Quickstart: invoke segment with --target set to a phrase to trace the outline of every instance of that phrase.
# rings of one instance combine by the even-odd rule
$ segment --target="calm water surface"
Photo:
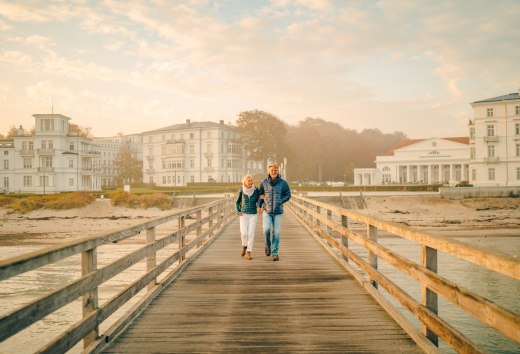
[[[517,297],[520,292],[520,282],[487,270],[467,262],[461,261],[443,253],[438,254],[439,274],[515,312],[520,314],[520,302]],[[4,281],[0,289],[0,313],[4,314],[80,276],[79,256],[74,256],[47,267]],[[0,343],[0,354],[29,353],[38,349],[43,342],[58,335],[81,318],[81,305],[79,300],[52,314],[18,334]],[[480,347],[490,353],[520,353],[520,345],[502,337],[453,305],[439,298],[439,314],[457,329],[470,338]],[[99,288],[100,305],[121,290],[131,281],[142,275],[146,264],[142,262],[124,273],[112,279],[104,286]],[[491,237],[487,238],[460,238],[464,242],[470,242],[486,248],[498,250],[520,257],[520,237]],[[381,238],[378,242],[418,263],[420,259],[420,248],[406,240],[395,238]],[[140,245],[119,245],[102,246],[98,251],[98,268],[118,258],[139,247]],[[413,281],[397,272],[380,260],[379,268],[400,286],[406,289],[415,299],[420,299],[420,290]],[[39,249],[35,246],[27,247],[0,247],[0,260]],[[114,322],[116,318],[108,320],[100,329],[101,332]],[[119,310],[118,315],[134,304],[136,300]],[[70,352],[77,353],[81,351],[81,342]],[[441,343],[442,351],[448,353],[454,352]],[[403,310],[404,314],[414,323],[419,324]],[[355,244],[349,246],[356,250]]]

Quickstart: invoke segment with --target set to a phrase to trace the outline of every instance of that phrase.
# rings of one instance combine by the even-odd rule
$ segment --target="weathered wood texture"
[[[257,226],[253,261],[243,260],[239,254],[241,249],[238,220],[233,221],[219,238],[170,285],[154,301],[104,352],[109,353],[242,352],[310,352],[375,353],[417,353],[422,352],[412,340],[375,301],[364,288],[329,255],[301,226],[288,211],[283,218],[279,262],[274,262],[264,254],[263,238],[260,217]]]

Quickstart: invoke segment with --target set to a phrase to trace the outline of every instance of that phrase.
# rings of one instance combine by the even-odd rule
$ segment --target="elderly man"
[[[288,184],[279,174],[279,169],[276,163],[273,163],[268,166],[269,172],[268,176],[262,182],[260,186],[260,203],[259,207],[263,209],[263,231],[265,235],[265,250],[266,256],[272,255],[272,261],[279,261],[279,251],[280,233],[283,211],[283,204],[291,199],[291,192]]]

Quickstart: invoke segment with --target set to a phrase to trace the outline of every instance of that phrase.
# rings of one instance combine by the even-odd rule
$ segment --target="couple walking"
[[[279,261],[279,252],[280,232],[283,210],[283,204],[291,198],[291,192],[288,184],[279,174],[278,165],[273,163],[268,166],[269,174],[261,183],[259,188],[255,187],[251,176],[247,175],[244,178],[235,203],[235,209],[240,218],[240,229],[242,244],[241,255],[248,260],[252,259],[251,253],[253,248],[254,236],[257,218],[258,213],[263,216],[263,232],[265,236],[265,252],[266,256],[272,256],[272,261]]]

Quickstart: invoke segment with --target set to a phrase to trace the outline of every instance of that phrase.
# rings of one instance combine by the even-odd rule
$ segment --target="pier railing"
[[[167,285],[197,256],[203,251],[234,215],[234,198],[228,197],[221,200],[179,212],[115,232],[92,237],[87,237],[27,254],[0,261],[0,282],[81,253],[81,276],[74,280],[20,307],[0,316],[0,342],[16,334],[37,321],[82,297],[82,318],[58,336],[42,346],[37,352],[44,353],[64,353],[83,340],[85,352],[98,352],[114,337]],[[146,269],[145,273],[103,304],[99,304],[98,289],[100,285],[140,262],[146,262]],[[123,241],[140,234],[145,231],[145,245],[98,269],[97,251],[100,247]],[[99,332],[100,325],[120,308],[133,299],[133,305],[103,333]],[[159,225],[165,227],[169,230],[165,236],[156,239],[156,229]],[[168,252],[158,265],[157,256],[161,250]],[[137,299],[135,297],[142,290],[146,293]]]
[[[437,273],[437,255],[439,251],[510,277],[512,282],[520,280],[520,260],[507,254],[477,247],[453,239],[420,232],[404,225],[393,223],[301,196],[293,196],[288,206],[308,229],[335,258],[355,277],[413,338],[427,353],[432,351],[431,343],[437,347],[439,339],[460,353],[476,353],[483,352],[473,342],[439,315],[438,295],[515,342],[520,343],[520,316],[488,299],[449,280]],[[378,230],[411,241],[419,246],[421,259],[420,265],[378,243]],[[421,289],[421,300],[417,300],[378,269],[378,260],[384,261],[403,275],[413,279]],[[392,298],[403,306],[422,326],[420,331],[382,294],[381,287]],[[352,247],[354,242],[359,247]]]

